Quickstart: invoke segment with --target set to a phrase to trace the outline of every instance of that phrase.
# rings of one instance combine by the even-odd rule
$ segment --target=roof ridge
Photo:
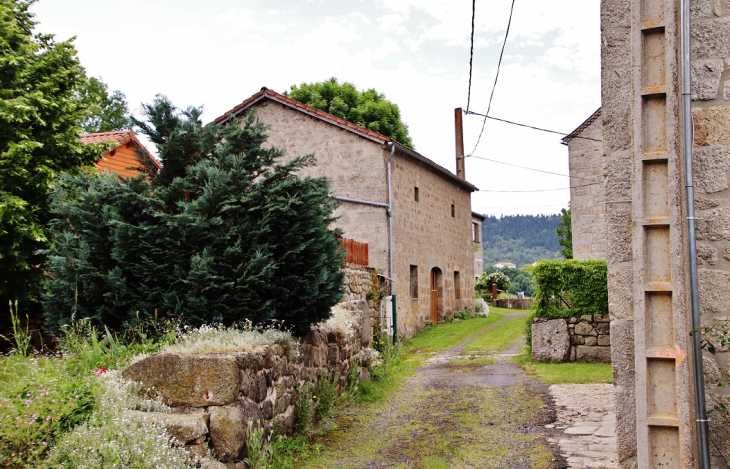
[[[560,140],[565,144],[576,137],[581,133],[597,119],[601,115],[602,107],[599,107],[598,109],[573,131]]]

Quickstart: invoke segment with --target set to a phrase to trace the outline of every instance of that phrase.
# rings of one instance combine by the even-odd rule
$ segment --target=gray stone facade
[[[606,238],[604,217],[605,187],[603,183],[603,162],[602,127],[601,110],[599,109],[574,131],[563,139],[569,150],[569,173],[571,177],[570,202],[572,225],[573,258],[578,260],[597,259],[606,260]]]
[[[388,216],[385,207],[344,201],[337,211],[335,225],[343,230],[344,236],[369,245],[370,266],[395,281],[392,291],[397,297],[399,334],[410,337],[431,322],[431,276],[435,276],[437,321],[464,308],[474,310],[474,251],[472,239],[471,193],[475,187],[424,157],[397,144],[392,160],[393,272],[389,273]],[[307,176],[324,176],[330,180],[332,195],[339,197],[383,204],[388,204],[387,175],[386,168],[391,149],[389,138],[295,102],[268,89],[264,89],[230,112],[240,116],[254,108],[258,118],[270,126],[268,144],[286,151],[287,157],[314,154],[318,163],[302,172]],[[411,278],[416,277],[417,288],[411,289]],[[221,116],[215,123],[224,123],[227,116]]]

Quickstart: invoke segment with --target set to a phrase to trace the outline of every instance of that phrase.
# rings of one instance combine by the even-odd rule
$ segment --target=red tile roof
[[[577,137],[578,136],[599,117],[601,116],[601,107],[591,115],[591,116],[572,132],[566,136],[561,139],[563,143],[567,145],[569,141]]]
[[[94,133],[81,135],[81,141],[85,144],[97,144],[105,142],[116,142],[120,146],[124,145],[131,142],[139,148],[147,150],[137,138],[132,129],[129,130],[96,133]],[[162,167],[158,160],[154,156],[150,155],[155,166],[159,169]]]
[[[466,181],[461,179],[450,171],[391,138],[340,118],[326,112],[309,106],[285,96],[263,86],[260,91],[211,122],[213,124],[223,124],[233,117],[237,117],[248,108],[265,99],[270,99],[277,102],[318,118],[337,126],[346,129],[371,140],[381,143],[393,142],[400,151],[426,164],[459,185],[471,191],[478,191],[477,187]]]

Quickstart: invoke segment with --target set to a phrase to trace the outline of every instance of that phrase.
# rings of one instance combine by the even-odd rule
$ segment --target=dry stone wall
[[[184,444],[189,453],[204,458],[206,444],[216,459],[230,468],[244,467],[245,447],[250,422],[257,428],[262,428],[267,436],[275,427],[280,434],[292,435],[298,394],[327,375],[336,377],[337,393],[342,391],[351,367],[358,367],[356,371],[361,380],[369,380],[372,361],[370,311],[366,301],[358,300],[341,304],[353,312],[358,319],[350,334],[326,329],[323,325],[314,325],[306,336],[298,340],[294,350],[287,351],[282,345],[268,345],[254,351],[198,354],[158,353],[132,364],[123,371],[124,378],[140,383],[148,396],[159,398],[172,407],[172,413],[140,413],[140,418],[153,419],[166,426],[169,432]],[[206,461],[210,467],[221,466],[215,461]]]
[[[544,318],[534,318],[532,328],[532,360],[537,361],[566,362],[592,362],[611,363],[611,355],[610,322],[608,315],[584,315],[577,317],[550,319]]]

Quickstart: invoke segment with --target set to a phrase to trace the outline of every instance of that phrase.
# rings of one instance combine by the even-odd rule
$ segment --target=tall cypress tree
[[[48,324],[56,328],[76,317],[86,317],[118,329],[127,321],[132,324],[157,310],[159,315],[173,317],[182,315],[192,324],[216,322],[228,324],[247,319],[259,324],[277,318],[297,332],[304,332],[310,324],[328,318],[330,307],[341,298],[343,260],[339,250],[338,231],[329,229],[335,204],[328,196],[329,186],[325,178],[300,178],[296,171],[315,162],[311,155],[280,163],[283,151],[265,147],[267,128],[250,114],[244,121],[224,126],[202,126],[199,107],[179,111],[165,97],[158,97],[153,104],[144,107],[147,122],[134,122],[156,145],[163,167],[158,174],[151,173],[133,179],[91,174],[65,177],[58,183],[53,205],[53,228],[59,233],[49,257],[53,274],[46,306]]]

